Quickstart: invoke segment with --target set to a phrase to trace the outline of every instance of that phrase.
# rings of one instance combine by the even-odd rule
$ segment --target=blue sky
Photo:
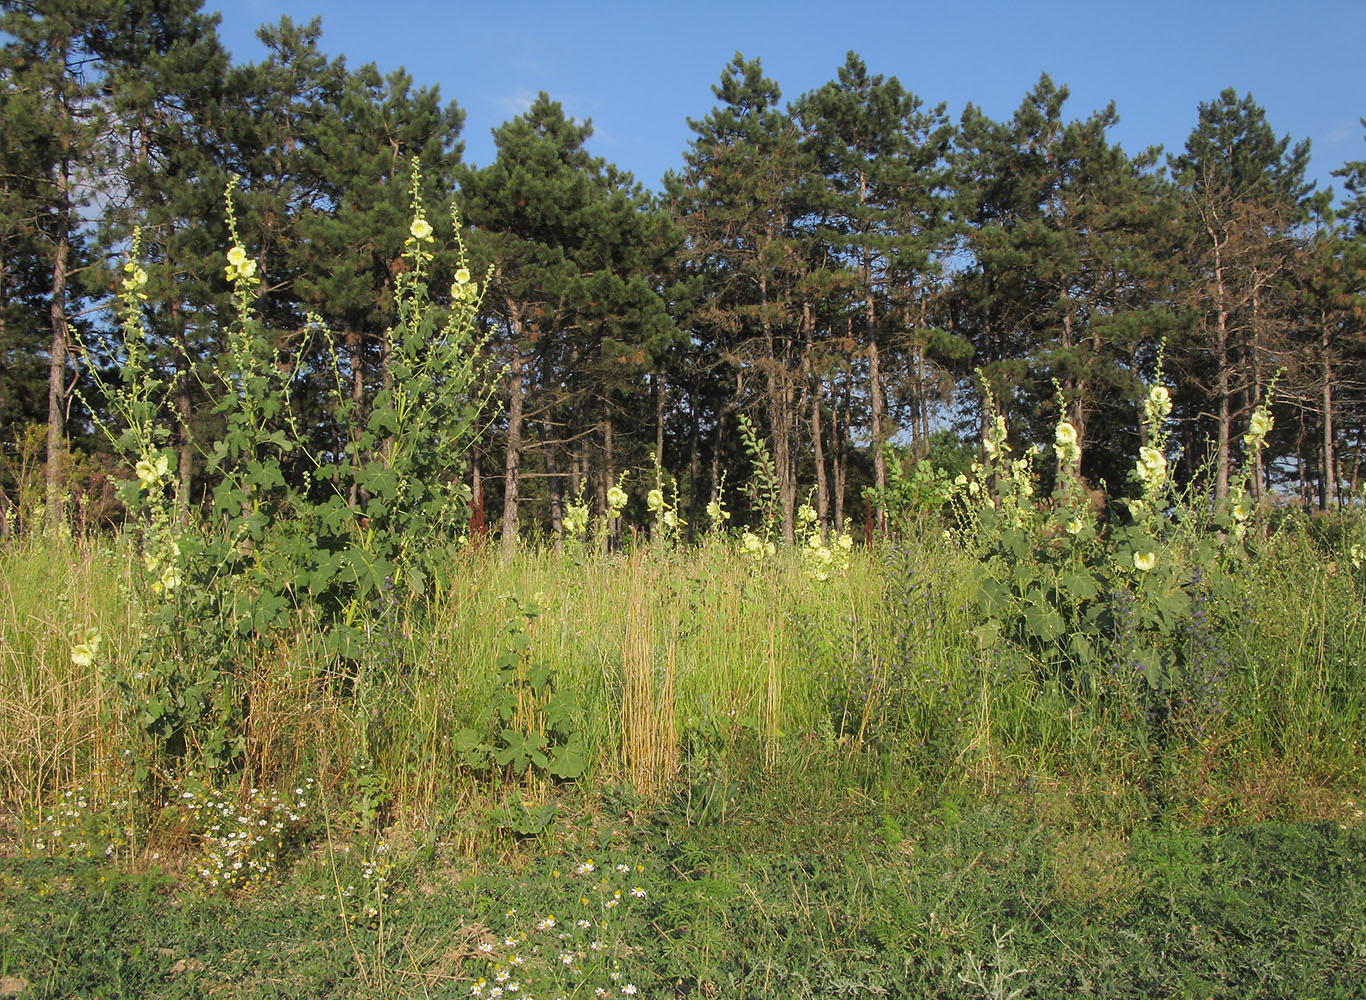
[[[1366,69],[1359,54],[1366,35],[1366,1],[1305,0],[1301,3],[1227,0],[1050,2],[767,2],[694,0],[690,3],[378,2],[371,0],[244,0],[224,9],[207,0],[204,9],[222,11],[221,34],[236,63],[254,61],[264,55],[254,29],[285,14],[299,21],[323,17],[322,50],[357,66],[373,61],[382,72],[404,66],[419,84],[435,84],[466,111],[466,160],[483,166],[495,155],[489,131],[522,111],[542,89],[574,116],[594,123],[591,149],[654,188],[666,170],[678,167],[691,134],[686,119],[703,117],[715,104],[711,87],[736,51],[762,60],[766,74],[781,85],[785,102],[832,79],[851,48],[862,56],[871,72],[895,77],[930,105],[945,102],[955,121],[968,101],[998,119],[1008,118],[1043,71],[1071,89],[1066,116],[1083,117],[1114,99],[1122,121],[1111,136],[1132,153],[1153,143],[1178,152],[1197,117],[1197,107],[1230,86],[1255,97],[1277,133],[1312,140],[1311,176],[1324,188],[1344,161],[1366,159]]]

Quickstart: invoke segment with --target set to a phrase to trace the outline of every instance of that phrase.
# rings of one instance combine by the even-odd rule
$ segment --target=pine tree
[[[1008,123],[994,123],[971,107],[965,112],[958,163],[963,242],[976,266],[956,274],[950,304],[954,327],[975,342],[975,362],[989,378],[1000,409],[1011,412],[1010,424],[1032,441],[1051,441],[1053,423],[1066,418],[1077,431],[1087,475],[1122,486],[1125,466],[1138,443],[1125,429],[1137,427],[1136,402],[1143,392],[1139,377],[1169,321],[1163,304],[1171,278],[1160,265],[1170,228],[1162,186],[1154,171],[1155,149],[1132,159],[1107,139],[1119,116],[1112,105],[1083,119],[1066,120],[1062,112],[1069,92],[1044,75]],[[1062,390],[1065,412],[1057,412],[1054,380]]]
[[[887,391],[888,349],[906,343],[922,364],[929,336],[922,322],[925,304],[937,280],[947,234],[946,218],[947,154],[952,133],[942,105],[929,110],[894,77],[870,76],[863,61],[851,51],[832,82],[796,101],[793,110],[806,135],[806,143],[826,184],[819,235],[837,262],[852,275],[862,354],[866,359],[867,394],[876,487],[881,490],[888,484],[882,444],[889,438]]]
[[[472,245],[476,255],[493,264],[493,278],[484,305],[493,312],[498,345],[507,363],[507,419],[505,443],[502,544],[509,556],[517,543],[524,459],[532,449],[527,432],[538,433],[550,489],[552,530],[558,536],[566,475],[561,450],[567,439],[587,440],[594,424],[599,441],[598,491],[604,495],[614,476],[613,424],[622,381],[647,370],[669,336],[669,321],[653,284],[641,193],[629,177],[590,154],[585,147],[592,126],[566,117],[560,104],[542,93],[526,112],[495,130],[496,161],[483,169],[468,172],[462,183],[463,210],[474,231]],[[580,477],[590,471],[583,457],[573,463]]]
[[[809,268],[801,222],[813,210],[814,172],[793,118],[778,106],[781,94],[778,84],[763,75],[761,63],[736,54],[713,89],[719,103],[704,119],[689,122],[695,134],[687,152],[678,209],[692,256],[697,262],[705,284],[698,320],[709,329],[717,359],[735,368],[741,387],[751,375],[759,376],[780,497],[781,530],[785,540],[793,537],[797,474],[798,415],[804,341],[801,331],[804,280]]]
[[[177,422],[178,500],[185,515],[192,497],[196,446],[195,422],[202,420],[201,367],[216,354],[216,330],[227,308],[226,290],[210,277],[219,274],[227,236],[222,219],[222,194],[228,175],[229,137],[220,129],[229,61],[216,33],[217,17],[200,13],[200,0],[146,0],[117,7],[92,35],[91,47],[105,66],[111,152],[121,184],[102,210],[99,229],[103,254],[118,258],[135,227],[140,228],[149,279],[144,320],[153,340],[154,359],[165,368],[172,398],[168,401]]]
[[[1216,498],[1227,496],[1233,453],[1235,419],[1255,408],[1276,364],[1272,349],[1285,328],[1285,312],[1271,299],[1292,258],[1291,228],[1302,219],[1313,184],[1305,179],[1310,147],[1307,140],[1290,147],[1290,136],[1277,137],[1254,99],[1227,89],[1214,101],[1199,105],[1198,122],[1187,139],[1184,153],[1169,158],[1169,167],[1182,194],[1185,255],[1189,276],[1185,301],[1191,314],[1193,339],[1171,354],[1184,383],[1198,388],[1199,397],[1175,402],[1189,414],[1183,429],[1187,453],[1193,456],[1209,424],[1198,416],[1205,398],[1213,399],[1214,487]],[[1260,467],[1253,479],[1254,489],[1263,481]]]
[[[48,318],[45,503],[47,529],[56,531],[62,520],[62,471],[66,449],[66,417],[71,391],[69,375],[73,317],[87,297],[81,286],[87,256],[85,216],[107,176],[106,106],[101,89],[103,69],[91,38],[119,7],[108,0],[38,0],[22,3],[4,0],[0,29],[9,38],[0,53],[0,72],[5,82],[6,142],[6,171],[18,170],[6,179],[4,215],[22,226],[28,249],[40,258],[46,277],[45,299]]]

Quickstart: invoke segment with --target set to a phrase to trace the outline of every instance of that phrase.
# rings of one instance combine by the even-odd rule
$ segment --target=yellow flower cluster
[[[135,473],[143,487],[152,488],[159,484],[169,473],[169,463],[165,455],[159,455],[154,458],[147,456],[135,463]]]
[[[624,483],[628,475],[628,471],[622,473],[615,484],[608,489],[606,494],[607,508],[607,514],[609,521],[621,516],[628,501],[628,496],[624,488]]]
[[[84,668],[89,667],[98,655],[102,642],[102,636],[98,628],[93,627],[86,630],[82,641],[74,644],[70,654],[71,661],[74,665]]]
[[[848,570],[853,543],[852,535],[846,530],[834,533],[828,545],[824,540],[816,511],[807,503],[798,508],[797,516],[799,532],[804,538],[800,553],[807,575],[818,581],[827,581],[832,573],[843,573]]]
[[[776,546],[772,541],[762,539],[752,531],[746,531],[741,540],[741,555],[756,561],[762,561],[766,556],[771,557],[776,554]]]
[[[983,447],[987,457],[993,459],[1000,455],[1009,453],[1010,449],[1006,442],[1007,430],[1004,416],[997,414],[989,426],[983,441]]]
[[[1169,392],[1164,386],[1157,384],[1151,387],[1144,404],[1146,420],[1149,427],[1155,432],[1159,431],[1163,423],[1173,410]]]
[[[1243,438],[1245,446],[1251,451],[1255,451],[1265,446],[1266,439],[1274,425],[1274,419],[1264,404],[1253,412],[1249,422],[1249,428]]]
[[[1080,461],[1081,452],[1078,440],[1078,433],[1074,425],[1064,419],[1056,425],[1054,446],[1059,462],[1065,466],[1071,466]]]
[[[589,508],[587,503],[581,500],[566,504],[566,511],[564,519],[564,530],[572,538],[582,538],[586,534],[589,518]]]
[[[148,276],[146,271],[131,258],[124,265],[125,277],[122,282],[124,294],[139,301],[147,301],[145,287],[148,281]]]
[[[1140,450],[1140,457],[1136,464],[1135,470],[1138,477],[1143,483],[1147,492],[1154,492],[1162,488],[1166,481],[1168,473],[1167,461],[1161,450],[1150,446],[1142,446]]]
[[[649,491],[647,495],[647,506],[649,510],[669,532],[674,532],[687,523],[678,516],[676,505],[668,503],[661,485],[657,486]]]
[[[473,282],[468,267],[461,266],[455,271],[454,280],[450,287],[450,295],[453,302],[460,302],[477,297],[478,290],[477,283]]]
[[[258,280],[256,276],[257,266],[256,261],[248,257],[244,248],[239,245],[235,245],[227,251],[227,265],[225,269],[225,276],[229,282],[249,285],[254,283]]]

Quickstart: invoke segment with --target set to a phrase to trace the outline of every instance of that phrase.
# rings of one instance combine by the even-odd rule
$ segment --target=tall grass
[[[104,539],[81,545],[35,539],[0,546],[0,719],[0,776],[5,800],[15,812],[35,809],[50,791],[82,782],[100,786],[108,772],[98,764],[111,761],[118,740],[108,714],[111,698],[105,673],[72,663],[72,646],[93,624],[108,636],[104,646],[113,656],[132,645],[127,641],[135,628],[131,604],[124,599],[128,582],[122,566],[126,557],[119,546]]]
[[[523,623],[531,658],[550,667],[554,685],[575,695],[590,763],[581,787],[631,786],[639,795],[666,802],[690,753],[705,752],[781,784],[792,756],[882,760],[875,772],[925,788],[985,793],[1047,787],[1100,798],[1120,791],[1218,817],[1295,809],[1297,787],[1361,792],[1366,694],[1366,632],[1360,573],[1328,562],[1310,532],[1291,526],[1273,534],[1221,606],[1208,608],[1210,653],[1227,659],[1220,714],[1204,731],[1164,735],[1115,696],[1079,697],[1077,685],[1017,666],[976,625],[972,560],[936,538],[907,539],[876,552],[855,551],[848,573],[821,582],[804,575],[794,553],[755,563],[721,538],[692,549],[572,556],[524,548],[509,562],[472,547],[450,571],[451,585],[418,614],[398,595],[374,614],[357,661],[340,667],[305,621],[242,673],[249,722],[242,785],[290,785],[311,776],[338,802],[367,801],[366,821],[424,824],[498,804],[517,778],[476,772],[462,760],[454,738],[495,696],[508,625],[533,601],[541,612]],[[136,714],[115,697],[110,678],[128,673],[141,626],[130,592],[126,550],[116,541],[34,541],[0,549],[0,791],[7,814],[23,818],[74,785],[99,790],[135,738]],[[72,644],[94,623],[104,636],[99,656],[88,668],[72,662]]]

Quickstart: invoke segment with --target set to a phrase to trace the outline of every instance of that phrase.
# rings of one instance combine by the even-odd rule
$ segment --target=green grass
[[[939,804],[904,793],[880,801],[861,792],[864,777],[833,761],[782,797],[746,783],[726,820],[690,827],[676,806],[630,821],[604,807],[567,818],[543,838],[469,856],[436,843],[431,850],[396,851],[381,917],[365,916],[366,891],[344,896],[346,885],[361,885],[363,843],[347,853],[322,849],[297,861],[286,877],[245,897],[200,896],[168,875],[51,859],[7,860],[0,867],[0,918],[4,923],[3,974],[28,984],[30,996],[180,997],[243,993],[265,997],[467,997],[474,980],[494,977],[477,945],[487,942],[497,960],[524,953],[518,973],[527,991],[548,978],[535,944],[547,951],[567,947],[533,925],[550,912],[569,927],[584,880],[573,869],[591,856],[613,884],[641,884],[647,892],[609,933],[624,978],[647,996],[829,997],[850,993],[920,997],[990,996],[995,976],[1025,996],[1170,997],[1358,997],[1366,967],[1366,828],[1325,822],[1205,829],[1149,825],[1129,835],[1077,820],[1070,802],[997,796],[975,804]],[[611,865],[623,861],[643,866],[620,882]],[[604,982],[605,964],[583,978]],[[528,936],[509,950],[503,938]],[[600,914],[597,896],[583,913]]]
[[[317,634],[304,623],[240,666],[234,696],[250,707],[241,784],[286,788],[312,777],[342,804],[368,789],[371,820],[420,828],[450,809],[493,805],[518,782],[465,767],[455,739],[493,695],[510,622],[522,622],[518,603],[539,605],[539,615],[523,623],[529,659],[549,667],[555,688],[572,692],[582,710],[574,724],[589,751],[588,785],[669,788],[673,766],[722,768],[736,743],[758,737],[765,771],[771,774],[784,744],[805,739],[894,762],[920,787],[986,794],[1039,785],[1078,793],[1140,791],[1160,810],[1219,821],[1297,816],[1319,792],[1361,791],[1366,707],[1366,616],[1361,572],[1330,564],[1308,531],[1278,531],[1235,576],[1228,597],[1211,598],[1203,640],[1225,666],[1220,713],[1199,731],[1158,732],[1132,704],[1103,693],[1083,698],[1071,681],[1003,656],[976,631],[973,564],[934,541],[910,541],[879,556],[857,551],[848,575],[823,583],[808,579],[787,553],[757,566],[718,539],[692,550],[599,557],[524,550],[510,564],[474,551],[451,571],[452,586],[422,612],[397,599],[375,605],[358,660],[343,666],[327,659]],[[0,800],[11,818],[28,818],[76,785],[109,798],[129,752],[140,753],[137,701],[120,700],[114,681],[133,677],[140,622],[131,594],[130,554],[121,544],[95,539],[83,546],[36,542],[0,551],[0,701]],[[646,684],[656,702],[655,735],[622,716],[627,674]],[[631,741],[665,741],[667,774],[641,776]],[[85,669],[71,663],[71,645],[93,624],[106,638],[96,663]]]
[[[304,810],[250,893],[204,893],[194,872],[203,854],[224,849],[186,804],[191,759],[139,780],[133,765],[149,760],[135,705],[116,696],[115,680],[131,677],[140,627],[127,550],[116,542],[28,543],[0,549],[0,787],[0,984],[37,996],[463,997],[493,966],[477,946],[536,932],[530,918],[579,906],[568,879],[582,861],[641,864],[648,893],[615,921],[598,957],[645,996],[821,997],[871,992],[889,996],[1310,997],[1357,997],[1366,978],[1366,827],[1362,823],[1366,640],[1361,577],[1312,531],[1291,523],[1233,562],[1190,640],[1226,664],[1219,711],[1197,728],[1160,727],[1098,683],[1096,697],[1078,698],[1076,683],[1002,654],[979,634],[974,563],[935,539],[909,539],[875,554],[857,551],[848,575],[819,584],[789,554],[755,565],[726,543],[598,557],[525,549],[509,562],[471,551],[429,608],[377,603],[360,657],[338,665],[306,623],[267,646],[233,680],[250,708],[243,767],[211,779],[228,802],[249,803],[251,787],[289,791],[311,779]],[[573,724],[588,749],[588,771],[573,783],[467,764],[458,738],[495,694],[510,621],[526,635],[526,655],[582,706]],[[521,971],[543,998],[557,985],[547,949]],[[79,668],[70,649],[91,625],[105,636],[97,663]],[[510,817],[521,801],[541,813],[536,836],[517,836]]]

